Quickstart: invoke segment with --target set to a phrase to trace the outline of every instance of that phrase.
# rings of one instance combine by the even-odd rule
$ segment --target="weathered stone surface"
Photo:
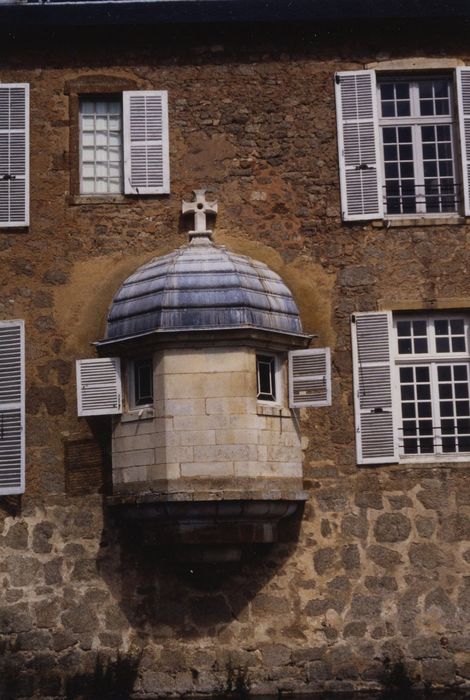
[[[263,663],[269,667],[276,667],[285,665],[289,663],[291,655],[290,649],[286,646],[278,644],[262,644],[260,647]]]
[[[351,514],[346,514],[341,521],[341,531],[344,537],[356,537],[362,539],[366,539],[368,532],[368,524],[366,516]]]
[[[54,601],[43,601],[34,605],[34,609],[36,617],[36,623],[39,628],[45,628],[52,629],[56,627],[58,620],[60,606],[58,602]]]
[[[412,500],[407,496],[403,494],[399,495],[392,495],[388,496],[388,500],[392,509],[395,510],[400,510],[404,508],[412,508],[413,504]]]
[[[378,510],[383,510],[383,502],[381,493],[377,491],[364,490],[356,491],[355,500],[355,505],[361,508],[368,508]]]
[[[40,523],[39,523],[34,527],[33,534],[33,550],[38,553],[48,553],[52,551],[52,546],[50,542],[54,529],[54,525],[50,522],[45,521]]]
[[[233,616],[225,598],[222,595],[218,594],[213,596],[202,596],[197,598],[193,598],[190,602],[191,615],[196,625],[207,626],[231,621]]]
[[[337,554],[334,548],[328,547],[319,550],[315,553],[313,558],[314,562],[314,567],[317,574],[322,575],[328,571],[334,568],[337,558]]]
[[[315,495],[319,507],[322,512],[337,511],[343,510],[347,504],[347,498],[343,490],[339,489],[323,489],[316,492]]]
[[[454,684],[455,680],[455,663],[453,660],[445,659],[434,659],[430,660],[424,659],[422,662],[422,673],[423,681],[426,682],[441,686],[449,686]]]
[[[18,586],[28,586],[31,582],[40,580],[42,566],[38,560],[30,556],[12,555],[8,558],[7,565],[7,569],[13,585]]]
[[[411,523],[408,517],[407,517],[401,513],[384,513],[378,517],[374,527],[374,536],[378,542],[386,542],[390,543],[401,542],[407,539],[411,531]]]
[[[411,655],[416,659],[433,658],[441,658],[443,654],[443,649],[437,637],[418,637],[411,641],[409,647]]]
[[[292,651],[292,662],[297,665],[302,664],[309,662],[323,659],[324,656],[327,649],[327,645],[322,645],[320,646],[303,648],[296,650]]]
[[[399,552],[377,545],[373,545],[367,548],[367,555],[376,564],[384,568],[392,568],[401,562],[401,557]]]
[[[365,585],[371,592],[378,593],[386,591],[394,591],[398,590],[398,585],[396,580],[394,577],[388,576],[375,577],[367,576],[364,581]]]
[[[376,278],[372,268],[364,266],[351,266],[343,269],[338,276],[338,285],[346,287],[356,287],[374,284]]]
[[[435,569],[443,563],[444,559],[441,549],[435,545],[430,543],[411,543],[409,551],[409,556],[410,560],[414,565],[423,567],[427,569]]]
[[[456,542],[464,540],[470,540],[470,516],[463,513],[456,513],[454,514],[448,514],[443,520],[440,525],[440,537],[446,542]]]
[[[69,629],[73,632],[83,633],[95,628],[96,628],[97,620],[95,613],[80,604],[70,604],[65,612],[62,614],[61,619],[64,628]]]
[[[365,622],[361,621],[356,622],[351,622],[345,625],[343,632],[344,638],[353,637],[364,637],[367,630],[367,626]]]
[[[341,559],[343,567],[347,571],[349,571],[360,568],[360,560],[359,549],[357,545],[344,545],[341,550]]]
[[[355,617],[370,617],[380,615],[382,607],[382,603],[380,599],[375,597],[359,594],[354,596],[353,597],[351,603],[351,614]]]
[[[47,562],[44,566],[44,572],[45,580],[46,584],[51,585],[58,584],[62,582],[62,574],[61,572],[63,561],[62,557],[57,557]]]
[[[23,550],[27,548],[28,540],[28,525],[24,522],[17,522],[12,525],[3,539],[3,544],[7,547],[18,550]]]
[[[438,511],[446,507],[446,496],[441,487],[433,486],[432,487],[424,489],[418,492],[416,496],[418,500],[422,503],[425,508]]]
[[[434,532],[436,525],[434,520],[430,517],[426,517],[418,515],[415,521],[416,527],[418,534],[422,537],[427,538],[431,537]]]

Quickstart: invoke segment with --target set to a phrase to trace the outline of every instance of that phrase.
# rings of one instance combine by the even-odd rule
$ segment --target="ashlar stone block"
[[[181,463],[181,475],[184,477],[229,477],[234,476],[234,469],[233,462],[229,461],[223,462],[219,461],[205,462],[199,462]]]

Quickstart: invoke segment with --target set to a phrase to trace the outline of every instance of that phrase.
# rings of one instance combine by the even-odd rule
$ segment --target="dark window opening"
[[[153,367],[152,358],[145,358],[143,359],[134,361],[134,372],[133,376],[134,386],[134,405],[136,406],[147,405],[153,403]]]
[[[256,355],[257,371],[257,396],[258,400],[267,401],[276,401],[275,368],[275,357],[266,355]]]

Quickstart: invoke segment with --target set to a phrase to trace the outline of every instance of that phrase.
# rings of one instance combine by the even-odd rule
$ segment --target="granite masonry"
[[[232,26],[144,28],[13,32],[0,43],[0,81],[31,84],[31,224],[26,230],[0,229],[0,319],[25,319],[26,337],[27,454],[26,491],[21,497],[0,497],[0,697],[73,698],[74,682],[94,674],[98,657],[104,663],[127,660],[135,697],[202,695],[226,690],[231,669],[247,678],[252,694],[379,688],[386,658],[403,661],[416,686],[470,686],[470,461],[361,466],[356,463],[349,314],[380,309],[468,309],[470,228],[465,219],[449,224],[410,223],[388,228],[380,222],[341,222],[333,73],[397,59],[437,59],[470,64],[467,29],[452,22],[338,23]],[[108,306],[121,283],[139,266],[186,243],[180,203],[197,187],[210,187],[220,203],[215,242],[265,263],[282,277],[296,299],[305,332],[315,334],[314,346],[333,349],[333,406],[298,411],[300,430],[270,431],[269,417],[259,415],[251,398],[254,380],[247,370],[250,350],[237,349],[223,360],[242,377],[236,397],[220,394],[220,376],[212,393],[177,394],[181,383],[170,379],[185,368],[184,352],[167,356],[168,394],[157,408],[172,424],[166,435],[189,434],[193,427],[170,408],[180,399],[200,402],[202,431],[213,430],[211,455],[193,447],[184,468],[189,476],[215,458],[217,443],[233,444],[234,463],[251,477],[271,475],[269,451],[282,449],[285,469],[298,479],[303,464],[303,487],[310,496],[304,507],[280,525],[278,543],[246,547],[240,562],[189,564],[158,537],[158,523],[126,520],[105,500],[111,491],[111,451],[118,455],[116,470],[128,463],[117,433],[111,450],[111,417],[77,418],[74,361],[96,354],[91,344],[104,336]],[[88,197],[78,194],[78,95],[101,92],[159,88],[169,93],[171,194],[154,197]],[[229,432],[224,417],[244,403],[245,418]],[[211,363],[203,352],[197,372],[206,373]],[[207,415],[219,415],[219,428],[207,428]]]

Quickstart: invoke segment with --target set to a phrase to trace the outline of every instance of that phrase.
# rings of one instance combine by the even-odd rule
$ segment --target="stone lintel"
[[[408,300],[386,299],[379,299],[377,303],[377,310],[403,311],[430,310],[467,309],[469,308],[469,301],[468,297],[460,298],[450,298],[443,297],[435,299],[418,299]]]
[[[407,71],[428,70],[430,71],[447,70],[466,65],[464,61],[460,59],[447,57],[443,58],[414,57],[412,58],[407,58],[390,60],[376,61],[365,64],[365,69],[374,69],[377,71]]]

